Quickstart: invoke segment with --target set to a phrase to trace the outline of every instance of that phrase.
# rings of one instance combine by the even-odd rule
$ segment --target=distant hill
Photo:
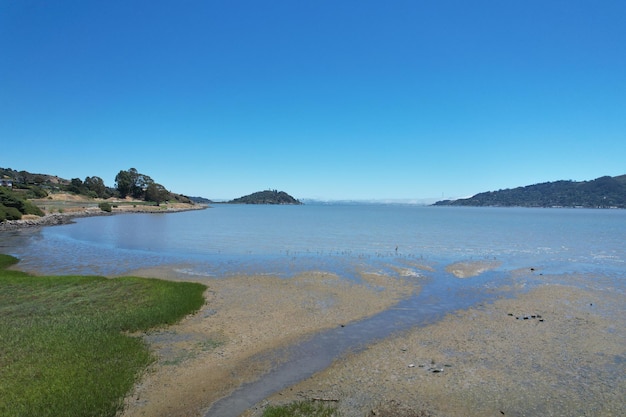
[[[604,176],[591,181],[576,182],[572,181],[563,181],[549,182],[503,190],[479,193],[470,198],[454,200],[447,200],[436,202],[435,206],[495,206],[510,207],[514,206],[521,207],[572,207],[595,208],[626,208],[626,174],[616,177]]]
[[[204,204],[208,205],[209,204],[213,204],[213,201],[209,199],[202,197],[188,197],[191,201],[197,204]]]
[[[229,201],[230,204],[261,204],[298,205],[302,204],[301,202],[283,191],[271,190],[265,190],[248,195]]]
[[[39,185],[44,184],[50,186],[65,186],[70,185],[71,181],[59,177],[54,175],[36,173],[32,173],[25,171],[17,171],[10,168],[0,168],[0,178],[12,180],[14,184],[32,185],[37,184]]]

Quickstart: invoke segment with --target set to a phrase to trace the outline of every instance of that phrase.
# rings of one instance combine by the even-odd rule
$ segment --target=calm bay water
[[[334,272],[347,279],[358,279],[359,271],[378,272],[417,278],[421,292],[391,309],[361,321],[323,332],[275,354],[282,364],[256,382],[242,386],[231,395],[215,403],[205,416],[234,417],[268,396],[323,369],[344,352],[359,350],[367,344],[407,328],[431,323],[451,311],[484,302],[506,294],[496,290],[514,281],[512,270],[533,268],[542,274],[562,274],[563,281],[575,273],[577,285],[589,285],[609,291],[625,292],[626,282],[626,210],[421,207],[405,205],[321,205],[271,206],[217,205],[211,209],[170,214],[132,214],[77,219],[75,224],[0,233],[0,252],[18,256],[21,270],[41,274],[80,274],[123,275],[144,267],[164,266],[172,268],[179,274],[199,280],[210,280],[233,274],[276,274],[287,277],[302,271],[318,270]],[[462,281],[445,271],[445,267],[455,261],[499,261],[499,268]],[[527,274],[524,284],[533,285],[532,274]]]
[[[404,205],[320,205],[297,206],[218,205],[207,210],[165,214],[132,214],[78,219],[74,224],[7,233],[0,237],[0,251],[21,258],[20,269],[41,274],[85,274],[120,275],[142,267],[165,265],[180,265],[181,271],[192,275],[214,277],[237,273],[276,273],[288,276],[303,270],[329,270],[349,277],[354,275],[355,268],[387,271],[390,266],[405,266],[408,260],[442,265],[456,261],[483,260],[499,260],[504,270],[528,267],[541,267],[550,272],[596,272],[620,276],[626,267],[626,210],[614,210],[428,207]]]

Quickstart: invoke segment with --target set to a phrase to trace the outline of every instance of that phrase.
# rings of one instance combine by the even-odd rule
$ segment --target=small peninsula
[[[271,190],[266,190],[257,192],[228,201],[229,204],[262,204],[285,205],[302,205],[303,203],[283,191]]]
[[[166,187],[154,181],[150,176],[140,173],[136,169],[122,170],[116,175],[114,188],[106,186],[102,178],[95,176],[87,176],[84,181],[79,178],[64,179],[55,175],[32,173],[25,171],[17,171],[10,168],[0,168],[0,230],[8,230],[24,227],[53,225],[71,222],[73,218],[123,212],[146,212],[157,213],[203,209],[208,205],[205,200],[201,200],[169,191]]]
[[[435,206],[485,206],[508,207],[543,207],[594,208],[626,208],[626,175],[613,177],[605,176],[589,181],[578,182],[574,181],[559,181],[543,183],[510,189],[479,193],[469,198],[453,200],[436,201]]]

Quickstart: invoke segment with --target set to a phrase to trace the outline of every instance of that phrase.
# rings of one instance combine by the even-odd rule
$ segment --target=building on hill
[[[5,187],[12,188],[13,186],[13,180],[9,178],[0,178],[0,186]]]

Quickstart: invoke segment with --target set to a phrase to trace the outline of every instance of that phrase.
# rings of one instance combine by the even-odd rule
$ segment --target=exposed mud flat
[[[210,404],[232,391],[243,383],[253,380],[270,369],[275,363],[259,360],[260,355],[277,349],[313,333],[376,314],[417,290],[415,282],[374,274],[364,274],[362,283],[350,282],[330,273],[310,272],[288,279],[269,276],[244,276],[210,280],[206,306],[198,313],[179,324],[144,336],[159,358],[127,401],[123,417],[146,416],[201,416]],[[178,275],[166,267],[141,271],[136,271],[132,274],[173,279]]]
[[[580,415],[609,416],[626,415],[626,318],[623,294],[610,288],[587,288],[558,284],[546,284],[512,299],[500,299],[495,302],[455,313],[432,325],[415,329],[373,345],[363,352],[337,360],[331,367],[298,384],[275,395],[245,414],[249,417],[260,416],[265,405],[283,403],[303,399],[331,401],[336,404],[344,417],[380,415],[386,410],[395,410],[393,415],[422,416],[567,416]]]
[[[461,262],[458,262],[451,264],[446,267],[446,271],[452,274],[458,278],[470,278],[481,274],[487,271],[492,270],[497,268],[502,263],[495,261],[465,261]]]
[[[306,399],[333,402],[344,417],[360,417],[372,415],[421,416],[522,416],[535,415],[558,416],[584,415],[603,416],[626,415],[626,377],[626,315],[623,291],[610,285],[614,281],[602,277],[537,274],[533,268],[510,272],[520,285],[513,284],[510,290],[518,295],[514,298],[503,298],[449,314],[434,324],[413,328],[368,346],[365,350],[339,358],[328,368],[262,401],[244,413],[245,417],[259,417],[267,404],[277,404]],[[144,336],[160,358],[127,400],[124,416],[203,416],[210,405],[245,383],[255,380],[276,366],[276,357],[268,354],[322,330],[340,326],[385,310],[419,290],[418,281],[413,277],[395,278],[378,274],[363,275],[363,283],[356,283],[325,272],[310,272],[288,279],[271,276],[240,276],[210,280],[206,307],[180,324]],[[207,279],[176,273],[184,268],[139,270],[133,274],[172,279]],[[461,265],[467,273],[478,275],[497,266],[471,262]],[[529,290],[526,285],[529,273],[544,283]]]

